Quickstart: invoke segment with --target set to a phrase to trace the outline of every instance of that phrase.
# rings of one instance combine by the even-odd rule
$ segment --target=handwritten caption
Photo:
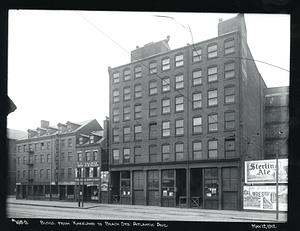
[[[39,220],[40,225],[45,226],[93,226],[114,227],[154,227],[167,228],[169,224],[158,222],[125,222],[121,221],[119,222],[105,221],[101,222],[75,221],[61,221],[43,220]],[[18,225],[29,225],[29,222],[26,220],[22,220],[12,219],[11,221],[17,224]]]
[[[260,225],[256,224],[251,224],[252,229],[277,229],[277,226],[274,224],[258,224]]]

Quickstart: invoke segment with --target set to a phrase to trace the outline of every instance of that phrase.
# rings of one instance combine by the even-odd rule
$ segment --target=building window
[[[142,161],[142,148],[139,146],[138,146],[134,148],[134,162],[137,163],[141,163]]]
[[[183,143],[176,143],[175,146],[175,157],[176,161],[179,161],[184,159],[184,153],[183,151],[184,147]]]
[[[157,162],[157,147],[156,145],[152,145],[150,146],[149,147],[149,162],[153,163]]]
[[[27,157],[25,155],[23,158],[23,164],[27,164]]]
[[[68,161],[72,161],[72,152],[68,152]]]
[[[38,151],[38,143],[35,143],[35,150]]]
[[[123,92],[123,99],[126,100],[130,100],[131,96],[130,91],[130,87],[124,87]]]
[[[184,133],[184,120],[182,119],[176,119],[175,122],[175,135],[183,135]]]
[[[18,159],[17,163],[20,164],[21,164],[21,157],[16,158]]]
[[[197,49],[193,50],[193,63],[197,62],[202,61],[202,49],[200,48],[195,48]]]
[[[231,139],[225,139],[225,157],[235,157],[235,139],[233,138],[229,138]]]
[[[130,77],[131,73],[130,69],[125,69],[123,73],[124,82],[125,81],[127,81],[131,79],[131,75]]]
[[[20,154],[21,150],[21,146],[18,146],[18,151]],[[37,149],[36,148],[36,150],[37,150]]]
[[[34,159],[34,163],[38,163],[38,155],[35,155]]]
[[[166,114],[170,113],[170,100],[169,98],[165,98],[163,99],[162,100],[162,114]]]
[[[113,83],[116,84],[114,83],[119,83],[119,79],[120,81],[119,76],[119,72],[114,72],[113,75]]]
[[[78,152],[77,154],[78,158],[77,160],[78,162],[82,162],[82,152]]]
[[[163,162],[168,161],[170,161],[170,145],[168,144],[163,144],[162,147],[162,160]]]
[[[184,87],[184,83],[183,74],[178,74],[180,75],[176,75],[175,78],[175,89],[180,89]]]
[[[119,150],[118,149],[114,149],[113,152],[113,164],[119,164]]]
[[[125,142],[130,141],[130,127],[124,127],[123,130],[123,141]]]
[[[150,61],[149,68],[149,74],[152,74],[157,73],[157,62],[156,61],[152,61],[151,63]]]
[[[208,82],[218,81],[217,80],[217,66],[213,66],[215,67],[209,67],[208,70]]]
[[[40,157],[41,163],[44,163],[44,156],[43,153]]]
[[[115,142],[119,142],[119,129],[117,128],[113,128],[112,131],[112,141]]]
[[[33,164],[32,160],[32,156],[29,156],[29,161],[28,162],[29,164]]]
[[[130,149],[128,148],[124,148],[123,151],[123,163],[126,163],[124,164],[129,163],[130,163]]]
[[[149,95],[152,95],[157,94],[157,81],[155,80],[153,80],[149,82]]]
[[[141,104],[138,104],[134,106],[134,118],[137,119],[142,118],[142,108]]]
[[[23,145],[23,151],[26,152],[27,150],[27,145]]]
[[[149,125],[149,138],[152,139],[156,139],[157,137],[157,122],[151,122]]]
[[[43,179],[44,177],[44,169],[40,169],[40,179]]]
[[[193,104],[193,109],[198,109],[202,108],[202,93],[200,92],[195,92],[194,94],[193,92],[192,98],[193,102],[192,100]]]
[[[166,121],[162,122],[162,137],[169,137],[170,135],[170,121]]]
[[[208,48],[208,58],[212,58],[217,57],[217,44],[211,44],[213,45],[209,45]]]
[[[61,140],[61,148],[64,149],[65,147],[65,140]]]
[[[184,65],[183,54],[178,54],[180,55],[176,55],[175,58],[175,67],[179,67]]]
[[[135,67],[134,71],[136,72],[134,74],[135,78],[141,78],[142,76],[142,67],[140,66],[136,66],[138,67]]]
[[[234,64],[236,63],[232,62],[227,62],[229,63],[225,63],[224,66],[224,75],[225,79],[230,78],[236,77],[235,76],[235,66]]]
[[[42,145],[40,146],[42,151],[43,149],[44,151],[44,142],[43,142],[39,145]]]
[[[140,125],[135,125],[134,130],[134,139],[137,140],[142,140],[142,126]]]
[[[34,179],[37,179],[37,170],[34,170]]]
[[[79,145],[82,145],[83,143],[83,137],[79,137]]]
[[[93,152],[93,160],[96,161],[98,160],[98,152],[99,151],[95,150]]]
[[[85,155],[86,153],[86,161],[91,161],[91,158],[90,151],[86,151]]]
[[[224,42],[224,52],[225,56],[227,54],[233,53],[235,52],[234,47],[234,39],[231,39]]]
[[[47,161],[49,164],[50,160],[50,154],[47,154]]]
[[[26,170],[23,170],[23,179],[27,178],[26,177]]]
[[[61,179],[65,179],[64,178],[65,173],[64,175],[64,169],[62,167],[61,172]]]
[[[33,151],[33,147],[32,144],[29,144],[29,151]]]
[[[218,141],[216,140],[209,140],[208,143],[208,157],[211,158],[217,158],[218,156]]]
[[[115,103],[120,101],[120,96],[119,89],[114,89],[113,92],[113,102]]]
[[[184,109],[183,96],[176,96],[175,99],[175,112],[183,111]]]
[[[50,142],[47,142],[47,149],[50,150]]]
[[[49,179],[50,177],[50,169],[47,169],[46,174],[46,179]]]
[[[141,98],[142,96],[142,88],[141,84],[138,84],[134,86],[135,92],[135,98]]]
[[[94,135],[91,135],[90,138],[90,143],[93,144],[94,142]]]
[[[218,131],[218,115],[216,114],[211,114],[213,115],[208,115],[208,130],[209,132],[213,132]]]
[[[194,117],[193,120],[193,125],[192,123],[193,128],[193,132],[194,134],[198,133],[202,133],[202,117],[200,116],[196,116],[198,117]]]
[[[123,119],[124,121],[129,120],[130,120],[130,106],[124,106],[123,111]]]
[[[233,86],[226,86],[224,90],[226,91],[224,91],[225,97],[225,104],[232,103],[236,102],[235,101],[235,87]]]
[[[164,77],[162,80],[162,92],[166,92],[170,91],[170,77]]]
[[[155,116],[157,116],[157,101],[155,100],[153,100],[149,102],[149,115],[150,117]]]
[[[159,175],[157,170],[152,170],[148,171],[148,188],[151,189],[158,189],[159,187]]]
[[[114,108],[113,111],[113,122],[119,122],[120,118],[119,112],[119,108]]]
[[[231,130],[235,129],[235,112],[233,111],[229,111],[225,112],[225,129],[227,130]]]
[[[68,168],[68,179],[71,179],[72,177],[72,168]]]
[[[63,152],[61,152],[61,161],[64,161],[65,159],[65,153]]]
[[[72,139],[68,139],[68,147],[72,147]]]
[[[192,72],[193,86],[202,84],[202,70],[200,69],[196,70],[195,70]]]
[[[194,141],[193,144],[193,158],[194,160],[201,159],[203,158],[202,153],[202,142],[200,141]]]
[[[212,89],[214,90],[209,90],[208,93],[208,106],[213,106],[217,105],[217,89]]]
[[[170,69],[170,58],[166,58],[162,59],[162,71],[165,71]]]

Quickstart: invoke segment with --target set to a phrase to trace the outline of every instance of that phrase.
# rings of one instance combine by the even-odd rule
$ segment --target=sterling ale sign
[[[270,159],[270,160],[248,161],[245,162],[245,183],[259,183],[263,184],[268,183],[272,183],[272,184],[276,183],[276,168],[277,168],[275,159]],[[278,182],[281,183],[287,183],[288,179],[288,159],[279,159],[278,162]]]

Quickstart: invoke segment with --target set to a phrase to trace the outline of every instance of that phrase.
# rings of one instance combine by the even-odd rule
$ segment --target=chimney
[[[48,128],[49,126],[49,121],[41,120],[41,128]]]

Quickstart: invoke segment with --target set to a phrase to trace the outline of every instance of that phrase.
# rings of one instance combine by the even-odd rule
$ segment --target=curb
[[[44,205],[35,204],[25,203],[21,203],[7,202],[7,204],[16,204],[23,205],[34,206],[49,207],[65,208],[70,208],[74,209],[78,208],[83,209],[88,209],[98,207],[102,206],[101,205],[97,205],[85,207],[80,207],[70,206],[54,205],[48,205],[42,204]]]

